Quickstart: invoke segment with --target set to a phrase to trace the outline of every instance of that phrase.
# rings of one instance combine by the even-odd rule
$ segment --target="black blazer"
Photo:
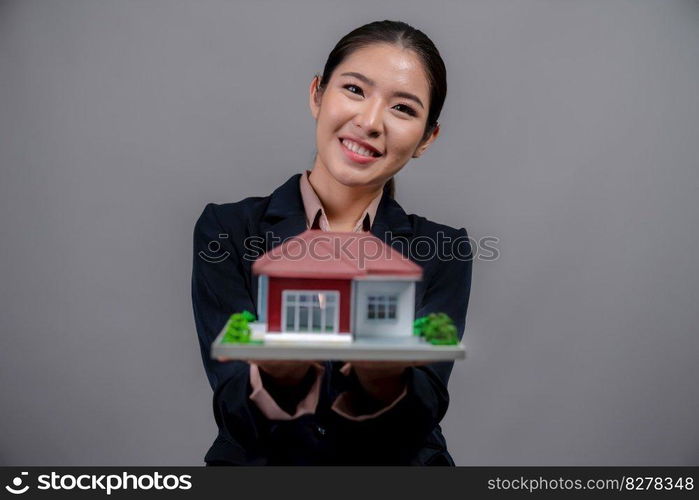
[[[269,196],[248,198],[235,203],[207,205],[195,226],[192,283],[193,312],[205,371],[214,393],[213,411],[220,432],[205,457],[206,465],[320,465],[324,464],[347,465],[381,464],[392,465],[453,465],[439,423],[446,413],[449,401],[447,385],[454,362],[439,362],[406,370],[407,395],[391,409],[375,418],[360,422],[347,420],[329,409],[334,399],[345,390],[362,391],[356,379],[340,374],[341,361],[326,361],[317,413],[289,421],[268,420],[250,399],[249,365],[239,361],[221,363],[210,358],[211,344],[232,312],[248,310],[257,314],[257,281],[251,273],[252,259],[242,259],[246,252],[243,241],[247,237],[258,236],[257,249],[266,251],[279,242],[274,237],[285,240],[306,230],[306,219],[299,186],[300,174],[295,174]],[[455,321],[460,339],[463,335],[471,282],[472,258],[462,258],[471,254],[466,231],[433,222],[413,214],[407,215],[397,202],[384,193],[370,232],[405,254],[410,249],[410,258],[423,267],[423,280],[416,284],[415,315],[419,317],[434,312],[445,312]],[[438,242],[439,231],[460,243],[458,249],[446,244],[446,257],[433,253],[424,260],[415,257],[427,255],[426,237]],[[459,249],[461,258],[447,258]]]

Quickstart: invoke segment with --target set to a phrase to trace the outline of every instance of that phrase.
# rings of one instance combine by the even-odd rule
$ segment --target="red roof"
[[[287,240],[257,259],[252,268],[254,274],[261,274],[278,277],[344,279],[373,275],[387,275],[413,278],[419,280],[422,276],[422,268],[372,234],[365,232],[360,233],[308,230]]]

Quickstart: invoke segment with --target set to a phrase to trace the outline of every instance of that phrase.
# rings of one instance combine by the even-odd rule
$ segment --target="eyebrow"
[[[346,72],[341,74],[341,76],[347,76],[354,77],[370,86],[374,86],[375,82],[371,79],[360,73],[354,72]],[[407,92],[401,91],[397,91],[392,95],[399,97],[405,98],[413,101],[420,105],[424,110],[424,106],[421,100],[415,95]]]

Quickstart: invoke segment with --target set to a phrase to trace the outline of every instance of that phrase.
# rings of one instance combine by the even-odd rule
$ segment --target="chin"
[[[340,165],[329,168],[331,175],[341,184],[348,187],[352,187],[365,186],[369,184],[372,184],[375,179],[374,173],[369,171],[366,169],[357,168],[347,165]]]

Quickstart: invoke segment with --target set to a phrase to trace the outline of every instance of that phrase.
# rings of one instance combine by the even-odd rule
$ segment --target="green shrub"
[[[445,313],[431,313],[428,315],[414,320],[413,327],[413,334],[424,337],[424,339],[434,345],[455,345],[459,343],[456,326],[454,324],[452,319]]]
[[[244,319],[248,322],[252,322],[256,321],[256,319],[255,315],[250,312],[246,310],[245,310],[241,313],[240,313]]]
[[[255,315],[246,310],[241,313],[235,313],[231,315],[228,321],[225,333],[223,338],[223,342],[232,343],[249,343],[250,341],[252,332],[248,323],[256,320]]]

